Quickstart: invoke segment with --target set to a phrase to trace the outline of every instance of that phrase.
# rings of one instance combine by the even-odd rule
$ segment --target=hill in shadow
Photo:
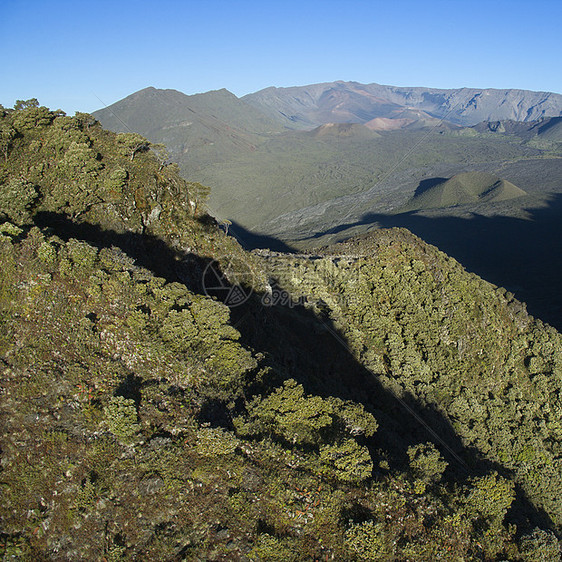
[[[548,120],[543,124],[539,128],[538,134],[542,138],[546,138],[547,140],[558,141],[562,141],[562,117],[555,117]]]
[[[554,194],[546,207],[529,210],[529,219],[500,216],[491,217],[475,214],[468,218],[423,215],[414,211],[393,215],[371,213],[365,215],[355,223],[342,225],[316,236],[340,233],[355,226],[368,225],[377,228],[404,227],[457,260],[468,270],[496,285],[501,286],[514,293],[517,299],[528,304],[528,312],[562,331],[562,230],[562,194]]]
[[[440,177],[433,177],[435,178],[430,178],[420,181],[420,182],[414,193],[414,198],[420,196],[432,188],[442,183],[447,181],[448,178]]]

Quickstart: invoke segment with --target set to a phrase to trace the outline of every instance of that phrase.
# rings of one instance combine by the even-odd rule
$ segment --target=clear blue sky
[[[287,86],[339,80],[407,86],[501,88],[516,88],[562,92],[562,1],[558,0],[454,0],[438,1],[374,0],[286,0],[276,1],[226,0],[90,1],[2,0],[0,14],[0,47],[3,54],[0,69],[0,103],[10,108],[16,99],[38,98],[43,105],[73,114],[76,110],[90,112],[145,87],[172,88],[190,94],[224,87],[239,96],[270,86]]]

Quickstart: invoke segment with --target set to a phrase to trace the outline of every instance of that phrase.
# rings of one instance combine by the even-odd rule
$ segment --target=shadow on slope
[[[327,316],[320,316],[301,305],[264,305],[262,295],[254,293],[241,305],[231,309],[231,323],[241,334],[240,342],[265,355],[264,363],[273,368],[269,378],[254,384],[253,392],[264,394],[291,378],[302,384],[307,393],[328,397],[333,396],[362,403],[367,411],[374,415],[379,425],[377,432],[367,443],[373,454],[376,473],[381,474],[376,460],[387,459],[391,470],[406,470],[408,465],[407,447],[432,440],[450,465],[444,476],[451,482],[465,483],[468,477],[482,475],[494,470],[509,478],[509,472],[500,465],[483,458],[476,449],[466,447],[446,418],[433,407],[421,403],[415,396],[406,393],[400,400],[382,385],[376,377],[353,357],[345,338]],[[213,260],[192,254],[183,255],[155,237],[143,234],[107,231],[87,223],[78,224],[63,215],[42,212],[36,216],[36,225],[46,227],[65,241],[73,237],[100,248],[116,246],[141,266],[169,282],[180,281],[196,294],[205,294],[202,281],[205,267]],[[517,485],[517,496],[507,519],[519,525],[522,531],[537,525],[543,528],[554,528],[553,523],[544,510],[535,507]],[[226,425],[231,422],[223,405],[215,402],[203,405],[205,420],[215,425]],[[124,382],[120,393],[135,398],[142,380]]]
[[[528,210],[530,218],[526,220],[521,218],[500,216],[489,217],[475,214],[468,218],[422,214],[414,211],[395,215],[377,214],[373,213],[365,215],[357,222],[338,226],[314,237],[342,233],[349,228],[362,225],[369,225],[376,228],[404,227],[457,260],[468,270],[496,285],[501,286],[514,293],[517,299],[527,304],[530,313],[562,331],[562,229],[562,194],[555,194],[550,199],[547,207]]]
[[[436,186],[448,180],[450,178],[438,177],[430,178],[421,181],[415,191],[413,197],[418,197],[427,191]]]
[[[408,447],[429,441],[434,443],[449,464],[445,477],[449,481],[462,485],[471,477],[483,475],[495,470],[509,479],[511,472],[499,464],[486,459],[476,448],[465,445],[448,420],[433,405],[422,403],[415,395],[405,392],[400,399],[381,384],[378,377],[352,356],[347,339],[336,327],[326,313],[319,316],[303,306],[264,306],[259,295],[253,295],[245,306],[232,309],[231,316],[236,327],[242,334],[241,342],[266,355],[267,362],[274,370],[257,391],[262,395],[266,387],[268,392],[281,385],[284,380],[291,378],[302,384],[307,393],[324,397],[331,396],[360,403],[377,419],[378,428],[374,436],[366,442],[371,451],[375,466],[375,477],[387,472],[376,464],[383,459],[388,460],[391,471],[408,469]],[[545,528],[554,528],[551,519],[541,508],[536,508],[527,498],[523,490],[516,484],[516,499],[507,518],[522,530],[533,524]]]
[[[164,278],[168,282],[180,282],[184,284],[192,291],[199,294],[203,291],[202,283],[203,273],[207,265],[213,260],[190,253],[186,254],[172,248],[162,240],[152,235],[130,232],[120,233],[103,229],[96,225],[84,222],[76,223],[63,214],[48,212],[40,212],[35,215],[34,220],[38,227],[48,228],[56,235],[65,241],[73,238],[84,241],[99,249],[103,248],[116,247],[123,251],[126,255],[135,260],[136,265],[145,268],[150,271],[156,276]]]
[[[233,235],[244,249],[250,251],[254,249],[262,248],[285,253],[294,253],[296,250],[279,239],[263,234],[253,232],[245,228],[237,222],[233,221],[229,229],[229,233]]]

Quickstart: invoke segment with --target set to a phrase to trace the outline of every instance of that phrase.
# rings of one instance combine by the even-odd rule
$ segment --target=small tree
[[[17,135],[17,131],[11,126],[7,124],[2,123],[0,126],[0,149],[2,152],[6,161],[8,160],[8,156],[11,149],[13,145],[13,142]]]
[[[137,133],[119,133],[117,136],[117,142],[124,147],[124,153],[129,156],[130,160],[133,161],[136,154],[142,152],[148,151],[150,147],[149,141]]]
[[[344,441],[333,445],[327,445],[320,448],[320,458],[329,471],[333,471],[338,478],[344,481],[354,483],[362,481],[370,477],[373,469],[373,465],[371,457],[367,448],[358,444],[354,439],[345,439]]]
[[[40,195],[35,186],[26,180],[22,179],[13,179],[0,186],[0,215],[3,215],[16,224],[22,224],[29,220],[33,206]]]
[[[80,128],[87,129],[94,125],[97,121],[91,114],[80,112],[76,112],[74,118]]]
[[[37,108],[39,107],[39,103],[37,99],[36,98],[32,98],[28,100],[16,100],[14,107],[14,110],[18,111],[29,108]]]
[[[293,444],[317,444],[320,440],[320,431],[333,424],[332,409],[329,403],[317,396],[306,397],[303,387],[294,380],[286,380],[283,386],[265,398],[257,400],[249,405],[249,413],[255,420],[258,427],[261,431],[277,434]]]
[[[501,523],[508,509],[515,498],[514,483],[500,476],[496,471],[486,476],[473,479],[472,483],[472,487],[467,498],[467,506],[469,515],[476,518],[481,517],[487,519],[492,523],[497,524]]]
[[[13,125],[18,130],[32,129],[36,127],[48,126],[57,115],[44,106],[39,106],[37,99],[33,98],[34,99],[24,101],[22,100],[17,100],[14,107],[15,111],[13,118]]]
[[[439,452],[431,442],[420,444],[409,448],[407,452],[410,459],[410,466],[413,470],[416,476],[427,483],[439,480],[442,474],[445,470],[448,464],[447,462],[443,460]]]

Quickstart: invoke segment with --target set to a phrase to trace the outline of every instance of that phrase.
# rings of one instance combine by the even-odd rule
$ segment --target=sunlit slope
[[[479,89],[475,88],[443,89],[416,87],[399,87],[376,84],[338,81],[327,83],[281,88],[269,88],[244,96],[243,100],[262,110],[272,117],[282,121],[286,127],[307,128],[330,121],[352,121],[362,123],[378,117],[391,118],[404,109],[424,111],[431,116],[465,126],[473,125],[482,121],[504,120],[531,121],[546,116],[560,116],[562,112],[562,94],[521,90]]]

